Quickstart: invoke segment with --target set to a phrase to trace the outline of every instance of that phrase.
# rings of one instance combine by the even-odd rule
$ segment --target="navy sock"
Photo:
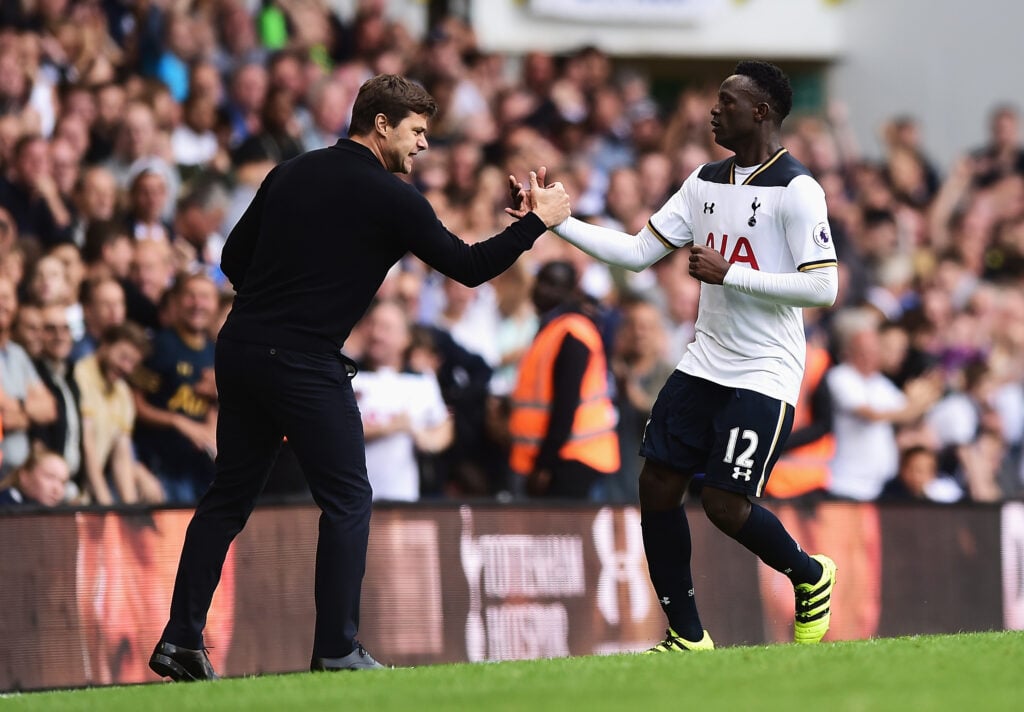
[[[765,564],[789,577],[793,584],[817,582],[822,573],[822,566],[802,550],[795,540],[791,537],[777,517],[768,510],[752,502],[749,517],[734,538],[740,543],[759,557]]]
[[[667,511],[641,511],[641,521],[644,547],[651,579],[659,600],[675,633],[687,640],[700,641],[703,637],[703,628],[696,607],[690,561],[692,547],[688,523],[684,509],[680,508]]]

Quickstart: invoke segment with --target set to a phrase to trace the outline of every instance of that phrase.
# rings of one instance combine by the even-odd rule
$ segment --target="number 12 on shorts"
[[[737,480],[742,478],[746,481],[750,481],[755,463],[752,457],[757,448],[759,440],[758,435],[755,431],[746,429],[741,432],[739,427],[734,427],[729,432],[729,439],[723,460],[727,464],[733,464],[733,472],[732,477]],[[741,438],[747,444],[737,457],[735,454],[738,442]]]

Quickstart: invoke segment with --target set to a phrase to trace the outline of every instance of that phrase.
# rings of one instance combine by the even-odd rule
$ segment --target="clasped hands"
[[[546,167],[541,166],[536,172],[531,171],[529,175],[529,190],[513,176],[509,175],[509,184],[513,207],[504,209],[506,213],[520,219],[533,211],[549,228],[561,223],[571,215],[571,207],[569,197],[560,181],[545,186]]]

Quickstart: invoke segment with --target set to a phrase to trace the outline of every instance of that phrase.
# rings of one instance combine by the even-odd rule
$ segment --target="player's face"
[[[734,150],[738,142],[745,140],[757,129],[759,123],[755,120],[758,104],[764,102],[764,97],[748,76],[732,75],[722,83],[716,104],[711,108],[711,124],[716,143],[726,148]]]
[[[388,170],[394,173],[411,173],[414,158],[419,152],[428,149],[426,134],[428,119],[425,115],[411,113],[395,126],[389,128],[387,135],[384,155]]]

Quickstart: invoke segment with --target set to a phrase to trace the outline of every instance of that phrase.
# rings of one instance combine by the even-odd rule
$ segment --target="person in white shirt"
[[[420,495],[420,474],[416,456],[418,451],[429,453],[441,452],[451,444],[454,432],[452,419],[442,398],[437,379],[432,373],[404,373],[405,353],[410,343],[409,322],[401,306],[393,301],[380,301],[367,313],[368,328],[366,349],[359,373],[353,380],[353,387],[362,417],[366,446],[366,465],[374,500],[417,501]]]
[[[834,329],[840,352],[840,362],[829,370],[826,377],[833,404],[833,430],[836,442],[836,450],[831,465],[831,478],[827,492],[836,497],[868,502],[878,498],[887,482],[896,475],[899,464],[899,452],[894,425],[916,421],[935,403],[941,392],[941,381],[932,375],[908,381],[903,392],[880,371],[881,356],[878,318],[875,311],[868,309],[847,309],[835,316]]]
[[[791,427],[804,367],[805,348],[802,307],[833,305],[838,290],[837,263],[823,191],[811,175],[780,143],[781,123],[792,107],[792,88],[780,68],[764,62],[745,61],[722,83],[710,118],[715,141],[736,155],[699,166],[635,236],[570,218],[552,229],[565,240],[598,259],[639,272],[679,248],[689,248],[689,274],[701,281],[695,336],[655,402],[640,450],[645,459],[639,483],[643,537],[652,582],[670,623],[666,639],[649,653],[712,649],[714,645],[697,612],[690,562],[691,539],[682,499],[695,474],[704,473],[702,500],[705,514],[720,529],[792,580],[797,602],[794,636],[797,642],[818,643],[828,630],[836,564],[827,556],[806,554],[772,513],[749,499],[760,495]],[[510,175],[513,197],[525,202],[509,213],[519,216],[530,203],[529,193]],[[539,170],[539,184],[545,184],[545,170]]]

